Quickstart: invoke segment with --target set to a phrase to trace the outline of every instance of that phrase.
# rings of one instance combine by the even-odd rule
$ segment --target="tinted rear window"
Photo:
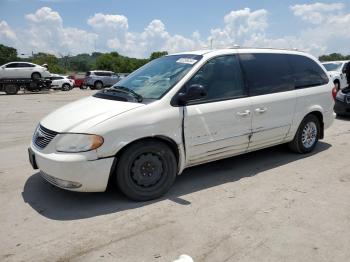
[[[294,74],[295,84],[295,88],[303,88],[322,85],[327,84],[329,80],[327,76],[320,66],[316,62],[309,58],[304,56],[298,55],[288,55],[288,58],[292,67]]]
[[[87,72],[86,72],[85,76],[90,76],[91,74],[91,72],[89,71]]]
[[[292,71],[287,58],[285,54],[279,54],[251,53],[249,54],[240,54],[242,68],[244,72],[247,85],[251,96],[261,95],[280,92],[289,91],[294,89],[293,76]]]

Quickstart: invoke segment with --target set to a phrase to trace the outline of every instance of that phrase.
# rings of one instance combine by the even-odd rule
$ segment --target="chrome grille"
[[[34,134],[33,138],[33,142],[38,148],[43,149],[47,146],[58,133],[50,130],[40,125],[39,125]]]

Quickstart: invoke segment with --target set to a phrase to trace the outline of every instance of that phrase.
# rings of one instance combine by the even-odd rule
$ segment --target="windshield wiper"
[[[135,98],[136,98],[136,99],[139,103],[143,101],[143,97],[142,96],[131,89],[127,87],[121,86],[113,86],[109,89],[104,89],[106,90],[115,91],[131,95]]]

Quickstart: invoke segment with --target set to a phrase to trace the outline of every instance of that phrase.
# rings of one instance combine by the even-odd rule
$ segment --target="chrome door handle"
[[[237,115],[242,117],[249,116],[250,115],[250,111],[248,110],[246,110],[242,112],[237,112]]]
[[[267,108],[256,108],[255,111],[257,113],[265,113],[267,110]]]

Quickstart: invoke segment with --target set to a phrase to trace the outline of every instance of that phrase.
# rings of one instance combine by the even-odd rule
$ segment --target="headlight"
[[[59,152],[68,152],[70,153],[85,152],[99,148],[103,143],[104,141],[103,137],[97,135],[81,134],[72,134],[69,133],[65,134],[61,134],[58,141],[56,145],[56,150]]]
[[[346,101],[345,100],[345,95],[341,90],[339,91],[338,92],[336,96],[336,99],[342,102]]]

